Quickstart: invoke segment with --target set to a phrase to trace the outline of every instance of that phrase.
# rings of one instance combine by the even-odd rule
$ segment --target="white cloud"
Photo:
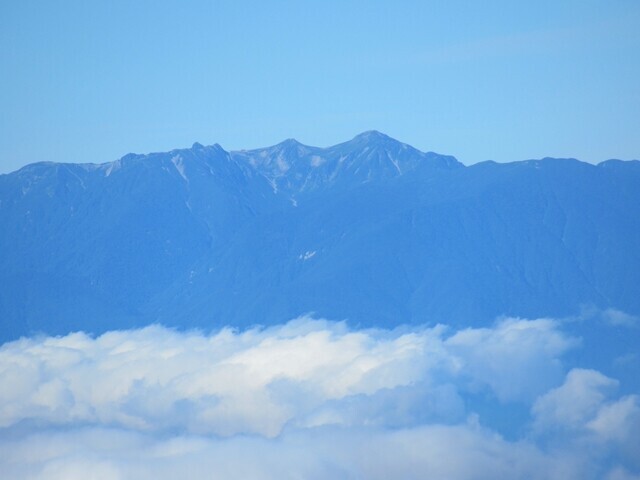
[[[533,428],[535,434],[545,439],[550,443],[569,445],[595,460],[609,456],[609,461],[622,463],[635,469],[636,473],[640,472],[640,438],[637,434],[640,430],[640,395],[627,395],[619,398],[613,397],[619,382],[593,370],[573,369],[567,375],[563,385],[548,392],[536,401],[532,409],[534,417]],[[613,478],[627,478],[623,475],[627,471],[619,467],[610,473]]]
[[[472,425],[463,424],[454,426],[424,426],[398,430],[321,429],[316,431],[300,431],[283,435],[277,441],[258,437],[234,437],[226,439],[191,436],[162,437],[128,431],[95,428],[46,433],[24,437],[10,442],[0,440],[0,460],[6,478],[84,480],[90,471],[94,478],[107,479],[158,480],[178,478],[202,479],[209,478],[293,479],[358,478],[376,479],[401,478],[406,479],[445,478],[453,480],[475,478],[543,479],[594,478],[572,460],[558,460],[529,444],[507,442],[491,432]]]
[[[602,312],[602,316],[606,323],[612,326],[620,326],[625,327],[632,328],[636,327],[640,325],[640,320],[638,317],[613,308],[609,308]]]
[[[520,400],[532,400],[562,379],[563,373],[559,358],[566,350],[577,345],[578,341],[568,337],[558,330],[556,321],[548,319],[531,320],[505,319],[492,328],[470,328],[462,330],[446,340],[446,346],[456,353],[463,363],[461,368],[476,381],[489,386],[502,401]]]
[[[80,332],[59,338],[26,339],[4,345],[0,351],[0,426],[9,426],[26,419],[57,425],[78,424],[116,425],[141,431],[171,429],[203,434],[232,435],[245,432],[275,437],[289,421],[294,424],[384,424],[391,405],[404,401],[404,412],[398,412],[391,423],[411,423],[418,416],[429,416],[429,410],[444,417],[460,416],[461,408],[457,384],[471,383],[493,389],[499,398],[527,397],[552,381],[559,364],[557,359],[572,343],[549,321],[505,320],[492,329],[466,329],[444,339],[445,327],[412,331],[348,330],[344,324],[302,318],[280,326],[237,333],[227,328],[210,336],[197,332],[180,333],[156,325],[138,330],[108,332],[94,339]]]
[[[533,411],[536,418],[535,426],[537,430],[542,431],[559,428],[583,428],[589,420],[593,419],[596,415],[611,391],[617,386],[617,382],[594,370],[578,369],[573,369],[567,375],[563,385],[550,391],[538,399],[533,406]]]
[[[572,430],[574,435],[578,433],[589,436],[591,441],[616,443],[629,447],[633,445],[637,452],[640,452],[640,440],[636,438],[640,427],[640,395],[627,395],[620,398],[612,398],[619,382],[593,370],[573,369],[567,375],[563,385],[548,392],[539,398],[531,408],[535,418],[533,426],[537,432],[548,433],[557,430]]]
[[[343,323],[303,318],[279,326],[238,332],[227,328],[209,335],[198,331],[180,332],[156,326],[135,330],[109,332],[94,338],[79,332],[68,336],[24,339],[0,346],[0,470],[6,478],[85,478],[89,470],[97,478],[119,479],[170,478],[308,478],[598,478],[637,474],[630,450],[636,446],[630,439],[640,411],[637,396],[611,397],[616,382],[593,370],[573,370],[563,382],[562,355],[578,342],[559,331],[559,324],[551,320],[506,319],[489,328],[466,329],[451,333],[446,327],[351,330]],[[483,417],[468,409],[467,396],[481,394],[500,402],[519,402],[532,410],[536,431],[552,431],[558,423],[601,439],[601,445],[613,445],[611,472],[574,448],[551,452],[533,437],[509,442],[486,426]]]
[[[586,426],[589,431],[593,432],[601,443],[606,443],[620,461],[628,466],[632,466],[637,474],[640,474],[640,434],[640,395],[627,395],[617,400],[613,400],[602,405],[597,414]]]

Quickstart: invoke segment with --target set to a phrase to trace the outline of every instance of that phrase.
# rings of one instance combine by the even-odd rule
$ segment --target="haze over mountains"
[[[158,322],[173,326],[206,328],[276,323],[309,312],[331,319],[347,319],[354,325],[394,326],[403,323],[486,324],[499,316],[556,317],[575,315],[586,308],[640,315],[640,162],[610,160],[595,166],[572,159],[547,159],[501,164],[486,162],[466,167],[450,156],[421,152],[374,130],[357,136],[353,140],[328,148],[305,146],[292,139],[264,149],[228,152],[217,144],[145,155],[130,154],[107,165],[35,163],[0,178],[0,339],[6,340],[36,332],[60,334],[75,330],[97,332]]]
[[[0,177],[0,469],[7,478],[85,478],[87,470],[105,478],[174,478],[186,472],[197,478],[321,478],[498,478],[627,479],[639,475],[640,385],[640,162],[607,161],[595,166],[570,159],[548,159],[501,164],[488,162],[466,167],[452,157],[420,151],[377,132],[367,132],[329,149],[305,146],[292,139],[264,149],[228,152],[218,145],[142,155],[130,154],[107,165],[37,163]]]

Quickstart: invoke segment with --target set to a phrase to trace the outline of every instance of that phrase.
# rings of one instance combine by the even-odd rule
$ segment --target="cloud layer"
[[[229,478],[603,478],[631,478],[640,471],[636,458],[640,445],[633,435],[640,427],[640,402],[637,395],[616,396],[617,381],[593,370],[574,369],[567,372],[561,358],[570,349],[579,348],[579,340],[564,334],[555,320],[505,319],[490,327],[452,331],[446,327],[351,330],[343,323],[301,318],[282,325],[239,332],[227,328],[212,334],[173,331],[156,325],[137,330],[109,332],[95,338],[84,334],[24,339],[0,347],[0,467],[13,478],[77,478],[91,470],[96,478],[173,478],[177,476]],[[530,413],[518,420],[525,434],[507,441],[498,425],[474,408],[477,404],[488,405],[508,420],[513,407]]]

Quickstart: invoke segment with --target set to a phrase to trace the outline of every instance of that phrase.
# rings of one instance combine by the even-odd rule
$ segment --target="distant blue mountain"
[[[360,325],[388,326],[405,323],[483,324],[503,314],[530,317],[574,315],[584,308],[614,308],[632,315],[640,315],[640,162],[611,160],[595,166],[572,159],[545,159],[502,164],[487,162],[465,167],[453,157],[419,151],[378,132],[366,132],[347,142],[328,148],[310,147],[291,140],[263,149],[228,152],[218,145],[142,155],[130,154],[107,165],[36,163],[0,178],[0,338],[5,340],[40,331],[54,335],[80,329],[95,332],[159,322],[180,327],[243,326],[281,322],[307,312]]]

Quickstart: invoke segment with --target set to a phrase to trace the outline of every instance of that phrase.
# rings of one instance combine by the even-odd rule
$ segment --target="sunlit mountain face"
[[[640,162],[610,160],[594,166],[574,159],[543,159],[500,164],[490,161],[466,167],[450,156],[421,151],[373,130],[330,148],[311,147],[290,139],[272,147],[228,152],[218,145],[123,157],[109,164],[33,164],[0,178],[0,377],[0,468],[11,478],[85,478],[89,469],[100,478],[174,478],[188,471],[195,478],[299,478],[523,478],[638,479],[640,462]]]

